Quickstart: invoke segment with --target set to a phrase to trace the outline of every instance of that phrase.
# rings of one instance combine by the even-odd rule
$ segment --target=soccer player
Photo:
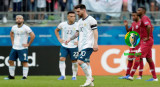
[[[77,61],[78,55],[78,46],[77,48],[78,43],[78,39],[76,39],[72,41],[69,43],[67,44],[69,45],[65,45],[64,41],[68,40],[69,38],[75,34],[78,27],[77,21],[76,23],[75,20],[75,16],[76,16],[75,12],[71,11],[69,13],[68,11],[67,17],[68,21],[60,23],[55,31],[55,34],[57,38],[62,45],[60,49],[60,56],[59,67],[61,74],[61,76],[57,79],[60,80],[64,80],[66,78],[65,73],[65,67],[66,69],[65,61],[68,54],[69,54],[72,61],[72,69],[73,73],[72,80],[76,80],[76,77],[78,69],[78,65]],[[60,29],[62,32],[62,38],[60,38],[59,33]]]
[[[9,56],[9,76],[3,79],[7,80],[10,79],[15,79],[15,66],[14,61],[18,60],[17,59],[18,57],[21,62],[22,62],[23,68],[23,76],[22,80],[27,79],[28,71],[29,71],[28,62],[28,48],[31,44],[33,41],[35,37],[35,35],[29,26],[28,26],[24,24],[24,20],[22,15],[17,15],[16,18],[16,22],[17,24],[13,26],[12,27],[10,34],[12,44],[12,48]],[[30,34],[30,40],[28,44],[28,37]]]
[[[94,86],[92,76],[92,71],[90,65],[90,57],[93,51],[95,52],[98,51],[98,42],[97,44],[98,39],[97,22],[93,17],[88,15],[86,9],[85,5],[81,4],[75,7],[76,12],[80,19],[78,22],[79,26],[78,25],[78,29],[74,36],[73,36],[68,40],[65,42],[66,44],[71,41],[78,37],[79,35],[79,39],[78,48],[79,52],[78,63],[82,69],[85,74],[87,79],[85,83],[83,83],[85,84],[80,86]]]
[[[158,81],[158,79],[155,72],[155,66],[152,59],[152,49],[151,51],[153,44],[153,27],[149,18],[145,15],[146,11],[146,8],[144,7],[140,7],[139,9],[138,7],[137,13],[138,15],[141,19],[141,23],[140,27],[141,31],[141,42],[139,50],[142,54],[140,58],[141,59],[137,59],[140,61],[136,61],[133,67],[132,71],[130,75],[131,76],[126,79],[133,80],[133,77],[136,70],[140,62],[141,60],[142,62],[142,58],[146,58],[147,61],[149,65],[151,73],[152,73],[153,78],[152,78],[148,80],[145,81]]]
[[[139,17],[136,12],[133,12],[132,15],[133,22],[130,28],[128,28],[128,21],[124,21],[124,24],[127,32],[134,31],[135,31],[140,35],[141,35],[140,28],[140,26],[141,22]],[[133,60],[134,60],[136,56],[134,55],[129,55],[128,58],[128,62],[126,76],[121,77],[118,79],[125,79],[129,77],[130,76],[130,72],[133,65]],[[140,62],[139,73],[139,77],[138,75],[137,79],[142,79],[143,67],[143,61]],[[139,43],[135,48],[131,48],[129,49],[129,53],[134,53],[135,55],[135,51],[137,51],[139,49],[140,45]]]

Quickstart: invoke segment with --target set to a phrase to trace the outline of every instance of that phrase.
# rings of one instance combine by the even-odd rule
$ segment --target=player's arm
[[[62,43],[64,42],[64,40],[60,38],[59,31],[61,30],[57,28],[55,30],[55,34],[59,42]]]
[[[65,41],[66,46],[71,40],[72,40],[76,39],[79,35],[79,31],[77,30],[76,32],[69,40]]]
[[[147,37],[142,40],[145,41],[149,40],[150,33],[151,29],[151,25],[150,25],[148,20],[146,19],[145,19],[142,21],[146,27],[147,33]]]
[[[30,40],[28,44],[23,44],[24,47],[29,47],[31,45],[35,38],[35,36],[34,32],[30,32],[29,34],[30,36]]]
[[[94,42],[93,49],[95,52],[98,51],[98,30],[96,29],[93,30],[94,36]]]
[[[74,42],[75,43],[73,44],[78,46],[78,41]]]
[[[12,45],[14,44],[14,34],[11,30],[10,34]]]
[[[147,36],[148,37],[144,38],[144,42],[145,41],[149,40],[150,33],[151,29],[150,31],[151,27],[152,26],[148,25],[146,26],[147,30]]]
[[[31,45],[35,38],[35,36],[34,32],[31,32],[30,35],[30,40],[28,44],[29,44],[29,47]]]
[[[128,28],[128,21],[125,20],[124,23],[127,33],[128,32],[131,30]]]

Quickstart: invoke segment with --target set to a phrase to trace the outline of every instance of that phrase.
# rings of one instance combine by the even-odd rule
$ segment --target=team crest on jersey
[[[138,25],[136,25],[136,29],[138,29]]]
[[[83,25],[86,26],[86,23]]]
[[[145,24],[148,24],[150,22],[145,22]]]

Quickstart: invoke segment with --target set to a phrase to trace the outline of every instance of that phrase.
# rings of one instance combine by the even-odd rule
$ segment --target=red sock
[[[126,76],[129,75],[130,75],[130,73],[133,63],[133,61],[129,61],[128,59],[128,62],[127,69]]]
[[[139,76],[142,76],[144,64],[143,66],[143,58],[142,61],[140,61],[139,67],[140,65],[139,70]]]
[[[154,79],[158,78],[157,77],[155,71],[155,67],[153,62],[148,62],[150,67],[150,70]]]
[[[132,78],[133,76],[136,71],[136,70],[140,63],[139,61],[135,61],[133,68],[130,75]]]

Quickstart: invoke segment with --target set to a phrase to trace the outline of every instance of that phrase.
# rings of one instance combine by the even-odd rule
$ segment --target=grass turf
[[[67,76],[67,79],[62,81],[57,80],[57,78],[60,76],[29,76],[27,80],[21,80],[22,76],[16,76],[16,79],[14,80],[3,80],[4,77],[7,77],[5,76],[0,76],[0,87],[80,87],[80,85],[84,84],[85,80],[86,80],[85,76],[78,76],[76,81],[72,81],[71,78],[72,78],[71,76]],[[134,81],[131,81],[123,79],[118,79],[119,76],[94,76],[95,80],[94,82],[95,86],[96,87],[160,87],[160,84],[159,80],[158,82],[147,82],[144,80],[150,79],[151,76],[143,76],[143,79],[141,80],[134,79]]]

